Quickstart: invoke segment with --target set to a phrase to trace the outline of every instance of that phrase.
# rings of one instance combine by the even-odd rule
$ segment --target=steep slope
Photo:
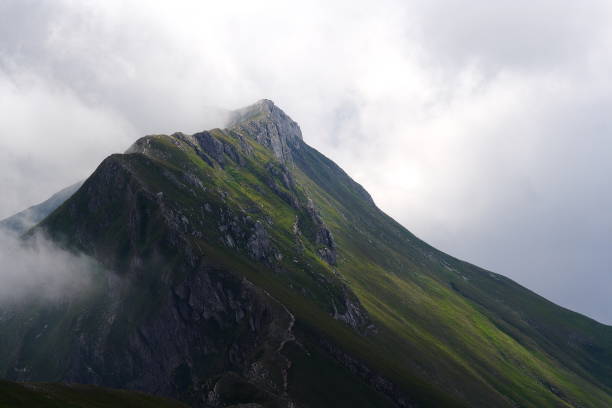
[[[106,389],[97,387],[72,384],[68,385],[41,383],[14,383],[0,380],[0,406],[4,408],[132,408],[186,408],[186,406],[177,402],[158,397],[154,397],[136,392]]]
[[[193,134],[155,135],[140,139],[125,154],[108,157],[78,191],[38,226],[59,243],[94,257],[110,272],[102,273],[90,295],[50,307],[42,303],[6,309],[0,316],[0,372],[10,379],[81,382],[136,389],[179,398],[196,406],[227,406],[238,403],[256,403],[265,406],[347,406],[612,407],[612,329],[551,303],[506,278],[455,259],[425,244],[378,209],[366,191],[331,161],[303,142],[299,126],[271,102],[264,100],[233,114],[227,128]]]
[[[41,221],[75,193],[79,189],[83,182],[78,182],[60,191],[41,203],[28,208],[12,216],[2,220],[0,220],[0,230],[5,230],[17,234],[21,234]]]

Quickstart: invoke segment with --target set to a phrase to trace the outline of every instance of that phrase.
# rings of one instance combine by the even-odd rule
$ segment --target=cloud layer
[[[607,322],[612,322],[612,302],[605,290],[612,282],[612,216],[607,178],[612,169],[611,111],[612,107],[610,3],[596,0],[583,3],[554,0],[535,2],[500,0],[495,2],[450,0],[302,2],[210,2],[64,1],[55,2],[6,0],[0,6],[0,107],[4,113],[0,126],[0,185],[7,199],[0,201],[0,218],[16,212],[85,176],[109,153],[125,150],[138,136],[149,133],[192,132],[220,124],[215,108],[232,109],[265,97],[273,100],[301,124],[306,141],[335,160],[371,192],[378,205],[422,238],[452,254],[511,277],[555,301]]]

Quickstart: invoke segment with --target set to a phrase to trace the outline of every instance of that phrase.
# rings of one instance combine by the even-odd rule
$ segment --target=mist
[[[25,301],[50,302],[64,301],[87,295],[92,286],[96,265],[94,261],[84,255],[78,255],[62,249],[49,240],[41,233],[37,233],[26,240],[6,231],[0,230],[0,302],[0,306],[5,306]]]
[[[305,141],[333,159],[370,192],[378,205],[419,237],[453,255],[505,275],[560,304],[606,322],[612,322],[612,301],[605,290],[612,284],[612,259],[608,248],[612,238],[612,195],[606,185],[612,166],[611,109],[612,32],[608,22],[612,12],[610,2],[520,1],[355,1],[286,3],[281,1],[216,3],[189,1],[143,3],[136,1],[6,1],[0,3],[0,187],[5,193],[0,201],[0,219],[9,216],[88,176],[106,155],[123,151],[140,136],[153,133],[194,132],[219,125],[224,112],[264,98],[271,99],[301,125]]]

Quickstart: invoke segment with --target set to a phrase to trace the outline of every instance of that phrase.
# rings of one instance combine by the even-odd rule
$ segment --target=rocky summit
[[[123,154],[110,155],[74,193],[23,236],[24,240],[40,231],[68,251],[85,254],[96,262],[92,287],[80,295],[53,302],[33,298],[0,308],[0,374],[10,380],[78,383],[141,391],[177,399],[193,407],[612,407],[612,328],[560,307],[504,277],[459,260],[429,246],[377,208],[369,194],[333,162],[304,142],[299,125],[268,99],[232,113],[226,127],[192,134],[152,135],[141,138]]]

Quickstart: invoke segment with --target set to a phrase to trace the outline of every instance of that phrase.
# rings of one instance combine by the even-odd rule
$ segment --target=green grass
[[[393,337],[409,340],[410,348],[399,342],[393,352],[405,349],[411,354],[421,356],[431,367],[443,361],[452,362],[461,368],[446,371],[445,376],[467,385],[470,377],[459,379],[467,372],[497,392],[527,406],[570,406],[571,401],[578,401],[596,407],[610,404],[609,390],[596,383],[608,379],[604,376],[593,384],[588,376],[568,370],[567,354],[573,352],[565,346],[557,361],[548,345],[555,345],[557,349],[565,339],[543,333],[528,324],[523,326],[532,342],[520,341],[505,327],[518,316],[496,315],[500,308],[491,308],[491,286],[497,286],[498,297],[509,309],[526,317],[545,318],[548,326],[559,328],[570,326],[574,330],[595,328],[610,335],[609,327],[587,323],[589,319],[576,314],[571,315],[581,323],[568,325],[565,311],[515,284],[502,287],[487,272],[460,262],[427,246],[383,214],[365,199],[359,199],[359,187],[346,178],[340,187],[337,183],[345,176],[314,152],[306,149],[300,168],[304,173],[300,180],[312,190],[327,219],[340,219],[340,223],[330,223],[344,253],[339,270],[347,279],[370,313],[389,329]],[[545,384],[553,384],[564,391],[566,401],[550,391]],[[445,268],[445,263],[455,266],[468,280]],[[472,297],[467,297],[452,288],[468,287]],[[541,308],[549,308],[547,316],[539,316]],[[488,302],[485,309],[473,300]],[[610,358],[604,365],[609,370]],[[338,214],[346,217],[343,223]],[[590,337],[601,340],[601,335]]]

